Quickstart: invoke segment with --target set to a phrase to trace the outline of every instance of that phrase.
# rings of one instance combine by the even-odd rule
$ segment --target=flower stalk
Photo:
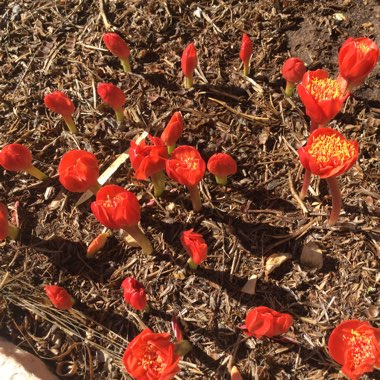
[[[136,242],[142,249],[145,255],[150,255],[153,253],[153,247],[149,240],[148,239],[142,231],[138,225],[131,225],[133,226],[124,227],[124,229]]]

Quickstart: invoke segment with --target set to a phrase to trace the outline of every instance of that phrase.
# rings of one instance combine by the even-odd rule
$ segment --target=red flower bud
[[[243,33],[241,47],[239,57],[240,55],[240,58],[244,64],[248,65],[250,59],[253,53],[253,49],[251,40],[249,36],[247,34]]]
[[[211,156],[207,164],[207,168],[210,173],[214,174],[218,183],[224,185],[227,183],[227,176],[235,174],[237,171],[237,166],[236,162],[230,155],[223,153],[216,153]]]
[[[154,333],[147,327],[131,341],[124,353],[122,361],[127,372],[136,380],[172,380],[180,369],[178,365],[180,358],[175,352],[175,345],[171,342],[169,333]]]
[[[284,64],[282,68],[282,75],[284,79],[288,82],[293,83],[298,83],[302,81],[303,75],[304,75],[306,71],[306,67],[303,61],[297,57],[292,57],[288,59],[287,59]]]
[[[315,71],[307,71],[304,75],[301,83],[297,87],[298,93],[306,109],[306,113],[311,119],[313,123],[320,125],[325,125],[338,114],[349,93],[346,93],[347,83],[343,80],[336,80],[328,78],[328,73],[323,70],[317,70]]]
[[[63,155],[58,167],[59,179],[60,183],[68,190],[72,192],[84,192],[98,185],[97,181],[99,174],[98,162],[95,156],[89,152],[81,150],[71,150]]]
[[[333,331],[330,336],[328,343],[328,350],[331,357],[342,366],[342,372],[351,380],[359,380],[364,373],[371,372],[380,367],[380,329],[372,327],[368,322],[357,320],[348,320],[339,324]]]
[[[186,77],[192,77],[193,75],[194,70],[197,64],[197,52],[195,47],[193,43],[190,43],[185,49],[183,52],[181,60],[181,67],[183,72]]]
[[[183,232],[181,236],[181,242],[183,246],[187,252],[190,256],[193,262],[197,265],[201,264],[202,262],[206,260],[207,256],[207,252],[208,248],[206,243],[201,234],[193,232],[193,228]]]
[[[341,47],[338,58],[340,76],[344,78],[347,81],[350,88],[358,86],[365,81],[367,77],[376,65],[379,55],[379,49],[375,42],[365,37],[359,38],[350,38],[345,41]]]
[[[46,285],[45,287],[45,291],[50,300],[54,306],[58,309],[63,310],[67,310],[71,308],[74,304],[75,301],[65,289],[59,286],[55,285]]]
[[[124,294],[124,299],[126,303],[130,305],[134,308],[138,310],[143,310],[147,308],[146,292],[144,286],[133,277],[127,277],[122,283],[121,287],[123,288]]]
[[[32,154],[30,150],[25,146],[21,144],[9,144],[4,146],[0,153],[0,165],[4,167],[7,171],[24,171],[32,166]]]
[[[45,95],[44,100],[45,106],[50,109],[50,110],[59,114],[63,116],[67,116],[72,114],[75,110],[74,104],[72,102],[65,94],[59,91],[53,91],[55,92]]]
[[[283,334],[288,331],[293,322],[293,317],[289,314],[281,313],[267,307],[260,306],[250,310],[247,314],[245,324],[241,328],[245,329],[244,333],[249,336],[253,336],[259,339],[263,337],[263,336],[271,338],[275,336]]]
[[[9,229],[8,228],[8,211],[7,207],[4,203],[0,202],[0,241],[5,240],[8,236]]]
[[[197,149],[191,146],[185,146],[185,145],[176,148],[173,152],[171,159],[166,161],[166,171],[169,177],[174,180],[183,185],[188,186],[196,186],[200,182],[204,175],[206,168],[206,164]]]
[[[161,135],[161,138],[163,142],[164,142],[166,146],[174,146],[182,133],[184,128],[184,125],[182,116],[180,112],[175,112],[172,116],[164,130]]]
[[[121,89],[114,85],[110,83],[99,83],[97,87],[97,92],[103,101],[105,103],[115,110],[119,110],[125,104],[126,100],[125,96]]]
[[[122,229],[137,225],[140,219],[140,205],[135,195],[131,192],[117,185],[105,185],[96,193],[96,201],[91,203],[91,210],[98,221],[110,229]]]
[[[118,35],[119,34],[113,33],[107,33],[103,34],[103,41],[107,48],[112,54],[121,59],[128,59],[130,55],[130,51],[129,48],[123,38]]]
[[[108,239],[109,235],[107,232],[103,232],[105,233],[100,233],[96,238],[92,240],[87,249],[87,253],[86,256],[87,258],[91,258],[100,250],[104,247]]]
[[[152,137],[151,135],[147,135],[152,145],[147,145],[144,139],[137,145],[135,141],[131,141],[131,146],[129,152],[132,167],[135,171],[135,177],[138,179],[145,180],[149,177],[165,169],[165,162],[168,157],[167,149],[161,139],[157,137]]]
[[[352,167],[357,160],[358,156],[358,142],[347,140],[341,133],[329,128],[319,128],[312,132],[307,141],[307,144],[303,147],[299,148],[298,152],[300,160],[303,166],[312,173],[321,177],[322,178],[327,178],[341,175]]]

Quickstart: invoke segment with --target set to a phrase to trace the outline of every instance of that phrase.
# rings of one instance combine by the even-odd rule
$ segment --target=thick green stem
[[[341,192],[340,191],[338,182],[337,178],[333,176],[334,177],[326,178],[326,179],[332,199],[332,208],[328,221],[328,225],[331,226],[335,225],[339,217],[342,204]]]
[[[173,145],[167,146],[168,153],[170,156],[173,152],[176,146],[175,144]]]
[[[131,69],[130,62],[129,58],[125,59],[120,59],[121,63],[125,73],[127,73],[131,72]]]
[[[250,60],[246,61],[248,62],[244,62],[243,72],[244,76],[248,76],[250,73]]]
[[[295,83],[287,81],[286,83],[285,94],[287,97],[291,97],[293,94],[295,87]]]
[[[131,226],[124,229],[127,233],[133,237],[137,243],[142,249],[145,254],[150,255],[153,253],[153,248],[149,240],[148,239],[139,227],[138,225],[134,225],[136,226]]]
[[[77,134],[78,132],[77,128],[76,127],[73,119],[71,115],[63,115],[63,118],[67,126],[72,134]]]
[[[96,195],[99,190],[100,190],[101,186],[97,181],[96,184],[95,184],[89,188],[89,189],[92,193]]]
[[[193,185],[195,186],[188,186],[188,190],[189,190],[193,209],[195,212],[199,212],[201,210],[202,206],[199,189],[197,185]]]
[[[114,109],[116,117],[117,122],[120,123],[124,120],[124,115],[123,108],[117,108],[119,109]]]
[[[187,262],[187,265],[188,263],[190,269],[195,271],[197,269],[198,265],[194,262],[192,258],[190,257]]]
[[[29,174],[42,181],[47,180],[49,177],[42,172],[33,165],[32,166],[26,169],[25,171]]]
[[[165,189],[165,176],[163,171],[162,170],[158,172],[151,175],[151,179],[154,189],[154,195],[157,197],[161,196]]]
[[[186,76],[185,75],[184,81],[184,85],[185,89],[189,89],[193,87],[193,75],[192,75],[188,77]]]
[[[18,236],[20,231],[19,228],[9,223],[8,224],[8,237],[14,240],[16,240]]]
[[[217,184],[224,186],[228,185],[227,184],[227,176],[216,176],[215,174],[215,177]]]
[[[305,170],[305,174],[304,176],[302,188],[299,197],[300,195],[300,199],[302,200],[306,197],[311,180],[311,174],[310,170],[306,169]]]

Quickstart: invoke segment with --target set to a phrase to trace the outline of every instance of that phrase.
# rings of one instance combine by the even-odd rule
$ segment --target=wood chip
[[[265,266],[265,273],[267,277],[271,272],[272,272],[279,267],[286,261],[292,258],[292,255],[289,253],[276,253],[271,255],[270,255],[266,261]]]
[[[242,286],[241,292],[248,294],[253,295],[255,294],[257,281],[258,277],[256,275],[252,275],[248,280],[243,287]]]
[[[322,251],[316,242],[312,241],[311,241],[304,245],[300,258],[301,265],[308,268],[313,269],[321,269],[323,266],[323,255]]]

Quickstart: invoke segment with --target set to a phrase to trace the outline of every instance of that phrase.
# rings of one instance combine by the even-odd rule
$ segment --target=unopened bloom
[[[109,105],[115,112],[117,121],[121,122],[124,118],[123,107],[126,101],[125,95],[121,89],[111,83],[99,83],[97,87],[97,92],[98,94],[105,104]]]
[[[122,360],[124,367],[130,376],[137,380],[172,380],[180,370],[178,364],[180,356],[175,353],[175,345],[171,342],[169,333],[154,333],[147,327],[131,341],[124,353]]]
[[[358,38],[348,38],[341,47],[338,58],[340,76],[344,78],[348,83],[349,88],[351,89],[358,86],[365,81],[367,77],[374,68],[376,66],[379,55],[379,48],[374,41],[365,37]]]
[[[253,51],[252,43],[250,38],[247,34],[243,33],[241,47],[239,56],[242,61],[244,65],[244,76],[248,76],[250,71],[250,67],[249,65],[250,61]]]
[[[183,232],[181,236],[181,242],[184,248],[185,248],[191,259],[189,262],[190,267],[194,269],[205,260],[206,260],[208,247],[202,235],[198,233],[193,232],[193,228]]]
[[[247,314],[245,322],[245,325],[241,326],[242,329],[247,330],[243,332],[247,335],[255,337],[259,339],[265,336],[271,338],[278,335],[281,335],[288,331],[293,322],[293,318],[290,314],[282,313],[276,311],[267,307],[263,306],[259,306],[250,310]]]
[[[292,57],[287,59],[284,64],[282,68],[282,75],[286,82],[286,86],[285,93],[287,96],[291,96],[293,92],[296,83],[301,82],[304,75],[306,71],[306,67],[303,61],[297,57]]]
[[[182,116],[180,112],[175,112],[172,116],[161,135],[161,139],[168,148],[169,155],[173,152],[176,143],[183,131],[184,125]]]
[[[40,180],[46,180],[48,177],[33,165],[32,164],[32,154],[30,150],[24,145],[15,143],[4,146],[0,152],[0,165],[4,167],[7,171],[25,171],[36,178]]]
[[[181,67],[185,77],[185,88],[191,88],[193,85],[193,73],[198,62],[196,49],[193,43],[190,43],[185,49],[183,52],[181,59]]]
[[[207,163],[207,167],[208,171],[214,175],[218,184],[223,185],[227,185],[227,177],[236,173],[237,171],[237,164],[235,160],[228,154],[224,153],[216,153],[211,156]]]
[[[330,336],[328,343],[328,350],[331,357],[342,366],[342,372],[351,380],[359,380],[364,373],[371,372],[375,369],[380,367],[380,329],[372,327],[368,322],[357,320],[348,320],[339,324],[333,331]]]
[[[125,302],[130,305],[134,308],[138,310],[143,310],[147,308],[147,304],[146,293],[144,286],[138,281],[132,277],[128,277],[123,280],[121,287],[123,288],[123,294]]]
[[[4,203],[0,202],[0,241],[4,240],[8,237],[12,239],[16,239],[19,233],[19,229],[15,226],[9,223],[8,220],[8,211],[7,207]]]
[[[93,153],[81,150],[71,150],[64,154],[62,157],[58,167],[59,179],[60,183],[69,191],[74,192],[84,192],[90,189],[94,194],[99,190],[100,186],[97,181],[99,176],[99,168],[97,159]]]
[[[63,118],[66,124],[72,133],[75,134],[78,132],[71,115],[75,112],[75,107],[71,100],[62,92],[58,91],[55,91],[51,93],[44,96],[44,103],[47,108],[56,113],[60,114]]]
[[[326,71],[320,69],[313,71],[307,71],[304,75],[301,83],[297,87],[298,93],[306,109],[306,114],[310,117],[312,124],[322,126],[326,124],[337,115],[349,94],[346,93],[347,83],[343,80],[337,80],[329,78]]]
[[[71,308],[74,304],[74,300],[72,296],[62,287],[55,285],[45,285],[45,291],[50,300],[54,306],[58,309],[63,310],[67,310]]]
[[[121,62],[125,72],[129,72],[131,71],[129,59],[130,51],[128,46],[121,36],[115,33],[105,33],[103,36],[104,43],[109,51],[114,55],[119,58]]]

